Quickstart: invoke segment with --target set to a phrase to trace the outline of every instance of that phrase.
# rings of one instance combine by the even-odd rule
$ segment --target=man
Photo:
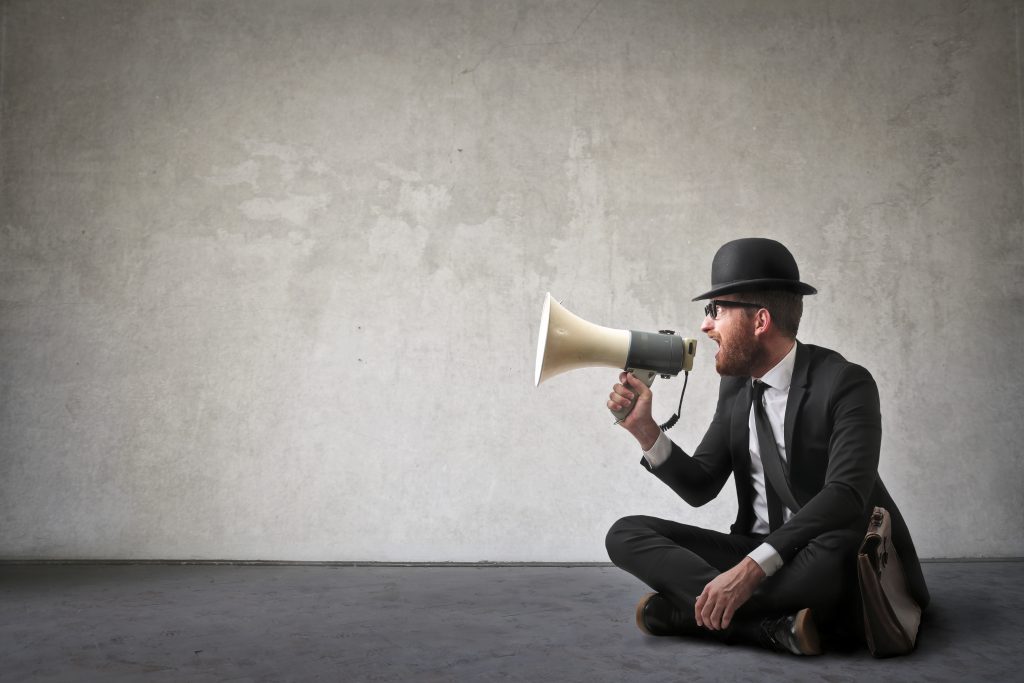
[[[796,341],[804,296],[817,291],[801,281],[796,261],[786,247],[772,239],[750,238],[731,241],[718,250],[712,263],[712,289],[693,300],[710,300],[701,330],[718,345],[714,363],[722,378],[716,412],[702,441],[691,457],[662,433],[651,417],[651,390],[626,372],[609,396],[609,409],[633,408],[622,424],[638,441],[643,451],[641,464],[694,507],[715,499],[731,473],[736,480],[738,515],[728,534],[652,517],[636,516],[619,519],[608,532],[606,543],[611,560],[655,590],[640,601],[636,613],[637,626],[648,635],[712,636],[728,642],[754,642],[775,650],[807,655],[821,653],[819,626],[834,630],[859,613],[854,559],[874,505],[885,507],[892,516],[894,544],[906,571],[910,592],[923,608],[930,599],[915,550],[904,521],[877,473],[882,426],[877,387],[868,371],[830,350]]]

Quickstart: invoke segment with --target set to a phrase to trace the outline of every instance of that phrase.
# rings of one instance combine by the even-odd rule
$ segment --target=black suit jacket
[[[798,342],[793,376],[784,419],[784,437],[789,468],[789,485],[802,508],[787,522],[765,538],[787,562],[814,537],[829,531],[846,528],[864,533],[874,505],[885,507],[892,517],[893,542],[906,570],[910,591],[923,608],[929,602],[929,595],[914,545],[900,512],[877,473],[881,438],[881,419],[877,387],[870,373],[834,351]],[[689,457],[674,443],[671,458],[652,471],[645,458],[642,463],[691,505],[701,506],[717,496],[731,473],[737,489],[738,513],[731,533],[750,534],[753,523],[753,488],[751,484],[748,423],[751,400],[751,378],[724,377],[721,381],[719,399],[713,421],[696,451]]]

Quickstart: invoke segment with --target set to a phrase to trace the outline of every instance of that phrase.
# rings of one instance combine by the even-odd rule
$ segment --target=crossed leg
[[[734,566],[748,553],[761,543],[762,537],[723,533],[649,516],[633,516],[620,519],[610,529],[606,538],[606,548],[613,563],[630,573],[667,598],[679,612],[681,631],[698,635],[709,633],[696,625],[693,615],[694,603],[706,585],[720,573]],[[812,608],[819,622],[830,623],[836,619],[838,610],[855,586],[853,581],[854,555],[861,536],[847,529],[825,533],[814,539],[776,573],[761,584],[747,603],[737,611],[736,620],[741,621],[791,614],[807,607]]]

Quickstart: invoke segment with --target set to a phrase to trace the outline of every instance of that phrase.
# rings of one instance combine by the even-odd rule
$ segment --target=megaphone
[[[559,374],[584,367],[613,367],[629,371],[649,387],[658,375],[667,378],[691,371],[696,348],[696,339],[679,337],[672,330],[662,330],[656,333],[603,327],[587,321],[573,314],[559,303],[548,292],[544,303],[538,337],[535,371],[535,386]],[[611,411],[618,421],[625,419],[633,406],[623,411]]]

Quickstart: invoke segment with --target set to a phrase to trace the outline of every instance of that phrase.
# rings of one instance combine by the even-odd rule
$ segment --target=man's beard
[[[747,377],[751,376],[751,369],[763,359],[764,352],[752,333],[736,337],[728,343],[720,343],[720,348],[716,358],[716,371],[723,376],[730,376]]]

